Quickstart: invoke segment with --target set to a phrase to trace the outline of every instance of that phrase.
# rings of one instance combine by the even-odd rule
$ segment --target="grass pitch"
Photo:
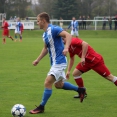
[[[53,93],[45,108],[45,114],[30,115],[28,110],[35,108],[35,105],[38,105],[41,101],[44,88],[44,82],[46,75],[50,68],[49,59],[48,54],[35,68],[32,64],[33,60],[35,60],[40,53],[43,46],[42,35],[43,31],[35,30],[37,31],[30,31],[26,30],[23,34],[23,42],[12,42],[9,38],[4,46],[1,40],[0,47],[0,103],[0,117],[12,117],[10,111],[13,105],[19,103],[23,104],[27,108],[27,113],[25,117],[117,117],[117,87],[112,83],[106,80],[93,71],[90,71],[82,75],[84,82],[85,86],[87,89],[88,96],[83,103],[80,103],[79,99],[75,99],[72,97],[78,93],[72,91],[58,90],[53,87]],[[105,62],[107,66],[113,74],[117,76],[117,31],[79,31],[81,38],[86,41],[98,52],[104,56]],[[75,84],[75,83],[71,74],[69,82]],[[76,57],[75,65],[81,60],[77,57]],[[11,35],[13,35],[13,31],[11,31]]]

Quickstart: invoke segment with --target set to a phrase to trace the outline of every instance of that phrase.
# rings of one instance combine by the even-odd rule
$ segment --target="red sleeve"
[[[82,42],[84,41],[79,38],[72,38],[72,39],[69,50],[69,55],[71,59],[75,54],[76,53],[72,51],[72,48],[77,48],[82,46]]]

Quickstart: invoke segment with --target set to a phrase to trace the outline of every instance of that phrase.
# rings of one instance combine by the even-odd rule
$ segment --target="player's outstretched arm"
[[[65,45],[63,52],[64,55],[66,55],[68,51],[71,41],[72,37],[68,32],[64,31],[63,31],[58,35],[60,36],[64,39]]]
[[[33,61],[32,65],[33,64],[35,67],[39,62],[48,52],[46,45],[44,45],[44,47],[41,52],[37,59]]]
[[[88,47],[88,43],[84,41],[82,43],[82,50],[81,63],[82,66],[85,65],[85,58],[87,53]]]
[[[70,72],[73,66],[74,62],[74,57],[75,56],[71,57],[70,58],[67,71],[66,74],[66,78],[69,79]]]

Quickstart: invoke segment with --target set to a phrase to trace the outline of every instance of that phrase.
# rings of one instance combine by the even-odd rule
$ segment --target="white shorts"
[[[79,36],[78,31],[76,29],[75,31],[71,30],[71,35]]]
[[[52,66],[49,72],[48,71],[48,75],[54,75],[56,80],[55,83],[61,80],[64,80],[62,81],[66,80],[65,70],[67,66],[67,64],[63,64],[59,65],[61,64],[53,66]]]
[[[15,30],[15,34],[21,34],[21,31],[19,31]]]

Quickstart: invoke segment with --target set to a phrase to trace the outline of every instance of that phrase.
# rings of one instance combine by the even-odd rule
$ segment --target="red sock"
[[[114,83],[117,87],[117,79]]]
[[[79,87],[84,87],[84,85],[82,77],[78,78],[75,78],[75,81]]]

